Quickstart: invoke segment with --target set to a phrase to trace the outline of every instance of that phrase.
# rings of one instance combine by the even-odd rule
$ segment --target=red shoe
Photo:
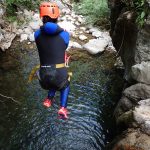
[[[59,118],[62,119],[68,119],[68,110],[66,108],[62,107],[61,107],[58,112]]]
[[[52,103],[52,101],[50,99],[46,98],[45,100],[44,98],[43,105],[48,108],[51,107]]]

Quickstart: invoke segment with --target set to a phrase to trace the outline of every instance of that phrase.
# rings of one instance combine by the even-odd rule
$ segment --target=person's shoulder
[[[41,34],[41,30],[39,29],[34,32],[34,37],[35,39]]]
[[[70,39],[70,37],[69,32],[65,31],[62,31],[60,34],[60,35],[64,40],[66,44],[68,44]]]

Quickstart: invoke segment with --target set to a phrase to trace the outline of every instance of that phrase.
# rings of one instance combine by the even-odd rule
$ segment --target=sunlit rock
[[[82,47],[79,43],[71,41],[69,42],[69,46],[67,47],[72,48],[82,49]]]
[[[28,39],[28,34],[21,34],[20,37],[20,42],[24,41]]]
[[[80,35],[79,38],[82,42],[83,41],[87,39],[88,38],[84,35]]]
[[[28,37],[30,42],[31,42],[35,41],[34,34],[35,33],[31,33]]]
[[[76,28],[74,24],[70,22],[66,21],[62,21],[64,22],[59,22],[58,25],[62,28],[68,31],[68,32],[72,32],[75,31]]]
[[[37,22],[30,22],[29,25],[33,30],[36,30],[40,28],[40,24]]]
[[[16,36],[16,34],[14,33],[9,33],[5,32],[5,35],[4,33],[3,37],[0,42],[0,47],[2,51],[4,51],[10,47],[13,40]]]
[[[91,40],[87,43],[84,45],[83,44],[84,49],[86,49],[89,53],[94,54],[100,53],[104,51],[106,46],[108,45],[108,42],[106,40],[102,39],[93,39]]]

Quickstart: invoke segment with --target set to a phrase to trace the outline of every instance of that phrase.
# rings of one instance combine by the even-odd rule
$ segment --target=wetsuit
[[[48,99],[52,99],[55,95],[56,90],[59,90],[61,94],[60,96],[61,98],[61,107],[66,107],[67,105],[67,100],[70,88],[69,85],[67,70],[65,67],[58,68],[57,69],[56,64],[61,64],[65,63],[64,56],[65,58],[65,51],[69,43],[69,33],[65,31],[56,24],[55,23],[47,22],[38,30],[36,31],[34,35],[35,37],[35,41],[38,49],[40,61],[40,67],[39,74],[40,78],[39,82],[40,82],[42,88],[49,90],[48,95]]]

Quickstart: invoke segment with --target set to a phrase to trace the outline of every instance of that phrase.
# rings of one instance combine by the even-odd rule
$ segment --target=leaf
[[[141,14],[141,18],[142,20],[145,16],[145,14],[144,10]]]

